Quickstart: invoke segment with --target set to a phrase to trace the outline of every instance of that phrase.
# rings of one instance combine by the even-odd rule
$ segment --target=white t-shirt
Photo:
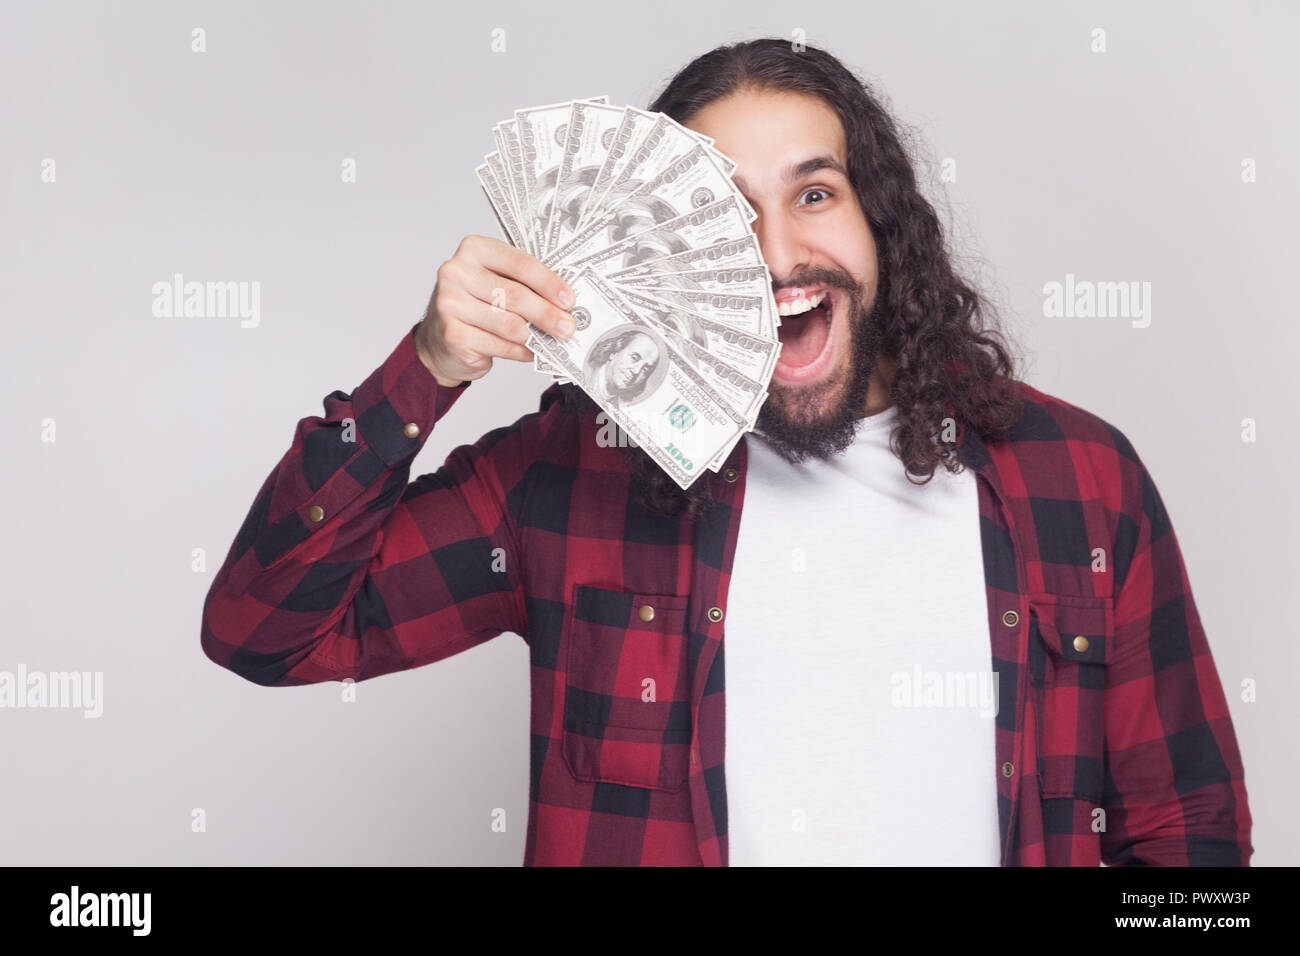
[[[723,643],[726,698],[725,754],[730,865],[999,865],[995,740],[996,686],[993,680],[975,473],[953,475],[940,465],[928,485],[912,485],[887,442],[898,411],[893,407],[862,420],[853,446],[831,460],[789,465],[756,432],[748,435],[749,461]]]

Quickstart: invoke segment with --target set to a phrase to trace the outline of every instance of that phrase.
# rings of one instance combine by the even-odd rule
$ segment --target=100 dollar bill
[[[747,418],[722,399],[695,365],[673,347],[667,339],[593,269],[583,269],[570,281],[578,302],[571,311],[576,324],[574,335],[561,341],[534,326],[527,345],[581,388],[684,489],[689,487],[724,447],[731,446],[748,425]]]
[[[741,237],[749,230],[750,218],[735,196],[727,197],[639,232],[605,248],[591,248],[592,242],[577,249],[570,243],[563,256],[548,256],[543,262],[567,280],[587,265],[601,273],[625,269],[640,262],[660,257],[659,250],[682,251]]]

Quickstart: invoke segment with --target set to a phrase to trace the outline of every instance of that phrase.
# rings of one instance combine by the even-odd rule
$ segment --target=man
[[[719,470],[682,491],[638,449],[603,440],[595,403],[573,386],[548,387],[537,411],[453,451],[440,469],[408,483],[410,461],[440,419],[497,358],[528,360],[528,322],[563,337],[571,290],[535,259],[496,240],[470,236],[441,268],[427,316],[353,393],[332,392],[263,485],[205,601],[201,645],[212,660],[261,685],[368,678],[437,661],[510,630],[528,642],[531,666],[530,810],[524,864],[938,863],[988,865],[1249,864],[1251,821],[1237,743],[1170,520],[1152,480],[1124,434],[1092,414],[1020,383],[980,294],[953,273],[936,214],[921,195],[892,120],[871,93],[829,53],[762,40],[717,48],[681,70],[651,107],[712,138],[737,168],[780,307],[782,353],[757,425]]]

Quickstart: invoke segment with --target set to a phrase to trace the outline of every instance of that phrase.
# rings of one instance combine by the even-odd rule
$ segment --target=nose
[[[753,225],[764,259],[767,263],[773,280],[780,281],[796,274],[810,265],[812,254],[808,239],[807,226],[793,217],[783,217],[779,214],[760,214]]]

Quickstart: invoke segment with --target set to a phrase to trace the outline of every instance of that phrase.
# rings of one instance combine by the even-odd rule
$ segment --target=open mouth
[[[829,366],[834,344],[833,321],[838,291],[827,288],[822,288],[789,301],[779,302],[780,322],[777,333],[782,346],[775,367],[775,377],[787,381],[801,381],[813,378],[820,374]]]

